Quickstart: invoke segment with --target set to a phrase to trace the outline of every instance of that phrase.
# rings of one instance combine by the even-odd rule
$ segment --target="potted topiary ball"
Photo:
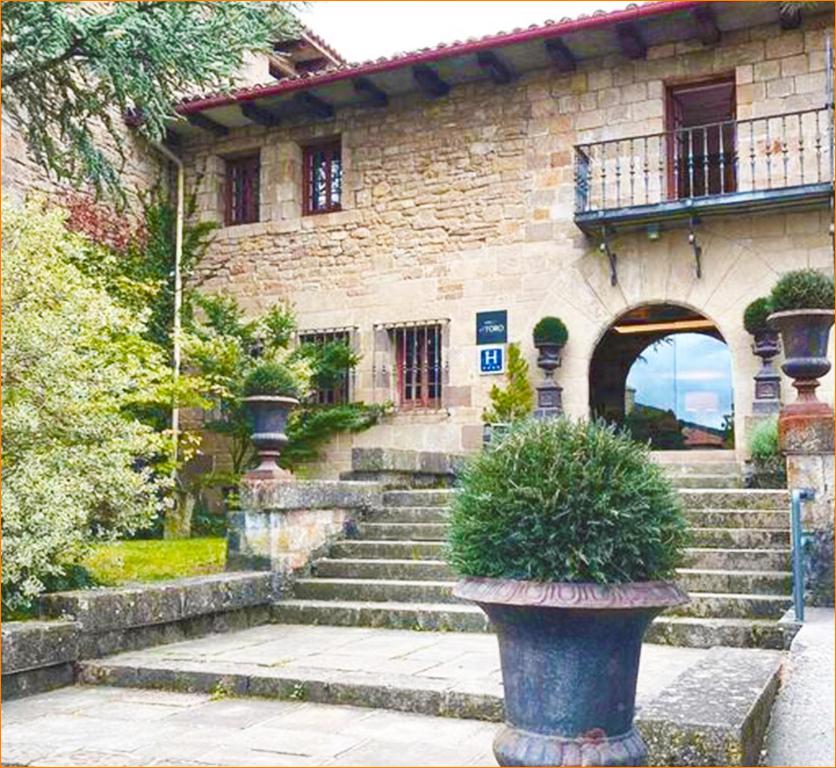
[[[568,339],[568,330],[560,318],[548,316],[541,319],[535,326],[533,330],[533,343],[539,354],[537,362],[538,366],[546,372],[547,376],[551,375],[556,368],[560,366],[561,351]]]
[[[284,474],[277,463],[281,450],[288,441],[285,430],[290,412],[299,402],[299,386],[296,377],[284,366],[275,362],[263,362],[252,369],[245,379],[243,385],[243,402],[253,423],[252,440],[258,454],[259,464],[250,474],[255,476]]]
[[[793,386],[798,389],[798,403],[816,403],[815,389],[819,386],[818,379],[830,370],[831,364],[827,357],[827,350],[830,331],[834,321],[834,280],[814,269],[805,269],[787,273],[781,277],[772,290],[770,301],[772,312],[768,319],[770,326],[780,332],[783,345],[785,360],[781,369],[794,380]]]
[[[475,602],[486,612],[497,632],[504,687],[506,724],[493,741],[499,765],[553,766],[562,765],[645,765],[647,750],[633,723],[636,687],[642,638],[652,619],[664,609],[688,602],[687,596],[672,582],[686,538],[686,525],[676,493],[646,448],[606,423],[560,419],[530,420],[517,425],[493,450],[476,455],[465,464],[451,511],[448,558],[461,578],[455,589],[455,596]]]

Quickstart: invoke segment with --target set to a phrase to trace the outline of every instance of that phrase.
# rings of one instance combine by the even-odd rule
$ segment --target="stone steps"
[[[737,474],[728,473],[714,474],[702,474],[690,473],[666,473],[674,487],[681,489],[706,488],[719,489],[734,489],[743,487],[743,479]]]
[[[449,517],[446,507],[433,506],[429,507],[415,506],[398,506],[396,507],[384,507],[372,510],[367,513],[364,520],[369,523],[445,523]]]
[[[742,510],[759,509],[784,511],[788,513],[790,502],[789,492],[784,490],[744,489],[683,489],[678,492],[686,509],[694,510],[705,509]]]
[[[686,548],[683,566],[687,568],[729,570],[756,571],[786,571],[790,569],[790,549],[754,549],[732,548]]]
[[[273,619],[276,623],[398,629],[410,629],[418,631],[465,632],[490,632],[489,623],[481,610],[474,606],[458,603],[368,602],[352,600],[315,600],[291,599],[275,603],[273,607]],[[645,638],[646,642],[698,648],[708,648],[718,645],[780,649],[785,646],[785,632],[774,619],[674,616],[665,615],[655,619]]]
[[[409,603],[464,604],[452,595],[455,582],[442,580],[420,581],[369,579],[310,578],[297,580],[293,594],[300,600],[335,601],[360,601],[370,603]],[[696,616],[713,616],[721,618],[780,618],[791,602],[788,596],[766,594],[700,593],[691,591],[691,603],[672,612],[679,615]]]
[[[716,509],[685,509],[684,513],[689,522],[695,527],[706,528],[765,528],[785,530],[789,530],[789,510],[770,510],[754,509],[738,510]]]
[[[426,560],[323,558],[315,563],[314,576],[329,579],[379,579],[393,581],[455,582],[456,577],[449,565],[444,560]],[[679,570],[678,582],[688,592],[715,592],[745,594],[763,594],[788,595],[791,587],[791,572],[779,571],[699,569],[688,568]]]

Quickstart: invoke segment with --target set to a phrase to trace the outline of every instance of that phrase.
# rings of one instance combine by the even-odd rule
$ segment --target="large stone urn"
[[[781,366],[784,373],[793,379],[793,385],[799,394],[795,402],[784,407],[782,415],[797,412],[811,413],[815,411],[830,412],[829,405],[819,402],[814,391],[819,385],[818,379],[830,370],[831,364],[827,356],[827,352],[830,330],[834,322],[834,311],[827,309],[803,309],[772,313],[768,319],[769,325],[780,333],[784,351],[785,362]]]
[[[281,450],[289,442],[285,431],[290,411],[300,403],[297,399],[289,397],[265,395],[245,397],[243,401],[253,423],[252,440],[258,454],[259,464],[256,468],[248,472],[247,476],[257,478],[268,478],[286,475],[290,476],[289,472],[280,468],[278,462]]]
[[[636,689],[642,639],[652,619],[666,608],[688,602],[688,597],[672,582],[649,582],[608,585],[465,578],[456,585],[455,596],[475,602],[486,612],[498,634],[503,681],[506,723],[494,740],[494,753],[501,766],[635,766],[647,764],[647,748],[633,724]]]

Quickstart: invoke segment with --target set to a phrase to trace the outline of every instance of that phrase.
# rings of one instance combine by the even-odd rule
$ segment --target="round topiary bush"
[[[451,512],[448,555],[451,565],[462,576],[553,582],[582,582],[615,583],[663,580],[674,576],[687,535],[679,498],[659,466],[651,460],[648,447],[630,439],[627,434],[603,422],[573,421],[562,419],[521,422],[493,449],[479,454],[465,464]]]
[[[548,316],[541,319],[535,326],[533,330],[533,340],[535,345],[549,343],[564,346],[568,339],[568,330],[564,323],[559,318]]]
[[[789,272],[783,275],[772,289],[770,301],[773,312],[778,312],[803,309],[834,309],[834,282],[832,278],[814,269],[804,269]]]
[[[281,364],[274,362],[266,362],[258,365],[246,376],[243,385],[243,393],[245,397],[258,396],[280,396],[298,398],[300,389],[299,384],[294,374]]]
[[[770,330],[767,321],[767,317],[773,312],[769,297],[760,297],[751,302],[744,311],[743,321],[745,329],[749,334],[754,335],[765,332]]]

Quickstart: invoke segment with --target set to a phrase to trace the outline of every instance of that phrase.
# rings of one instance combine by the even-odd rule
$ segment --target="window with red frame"
[[[342,174],[341,145],[340,140],[308,146],[303,149],[303,208],[306,215],[341,210]]]
[[[442,326],[437,324],[420,326],[394,328],[389,331],[393,338],[396,358],[396,381],[399,406],[403,409],[435,409],[441,407],[442,379]]]
[[[226,210],[225,221],[227,226],[258,222],[259,215],[260,157],[256,154],[244,157],[226,159]]]

